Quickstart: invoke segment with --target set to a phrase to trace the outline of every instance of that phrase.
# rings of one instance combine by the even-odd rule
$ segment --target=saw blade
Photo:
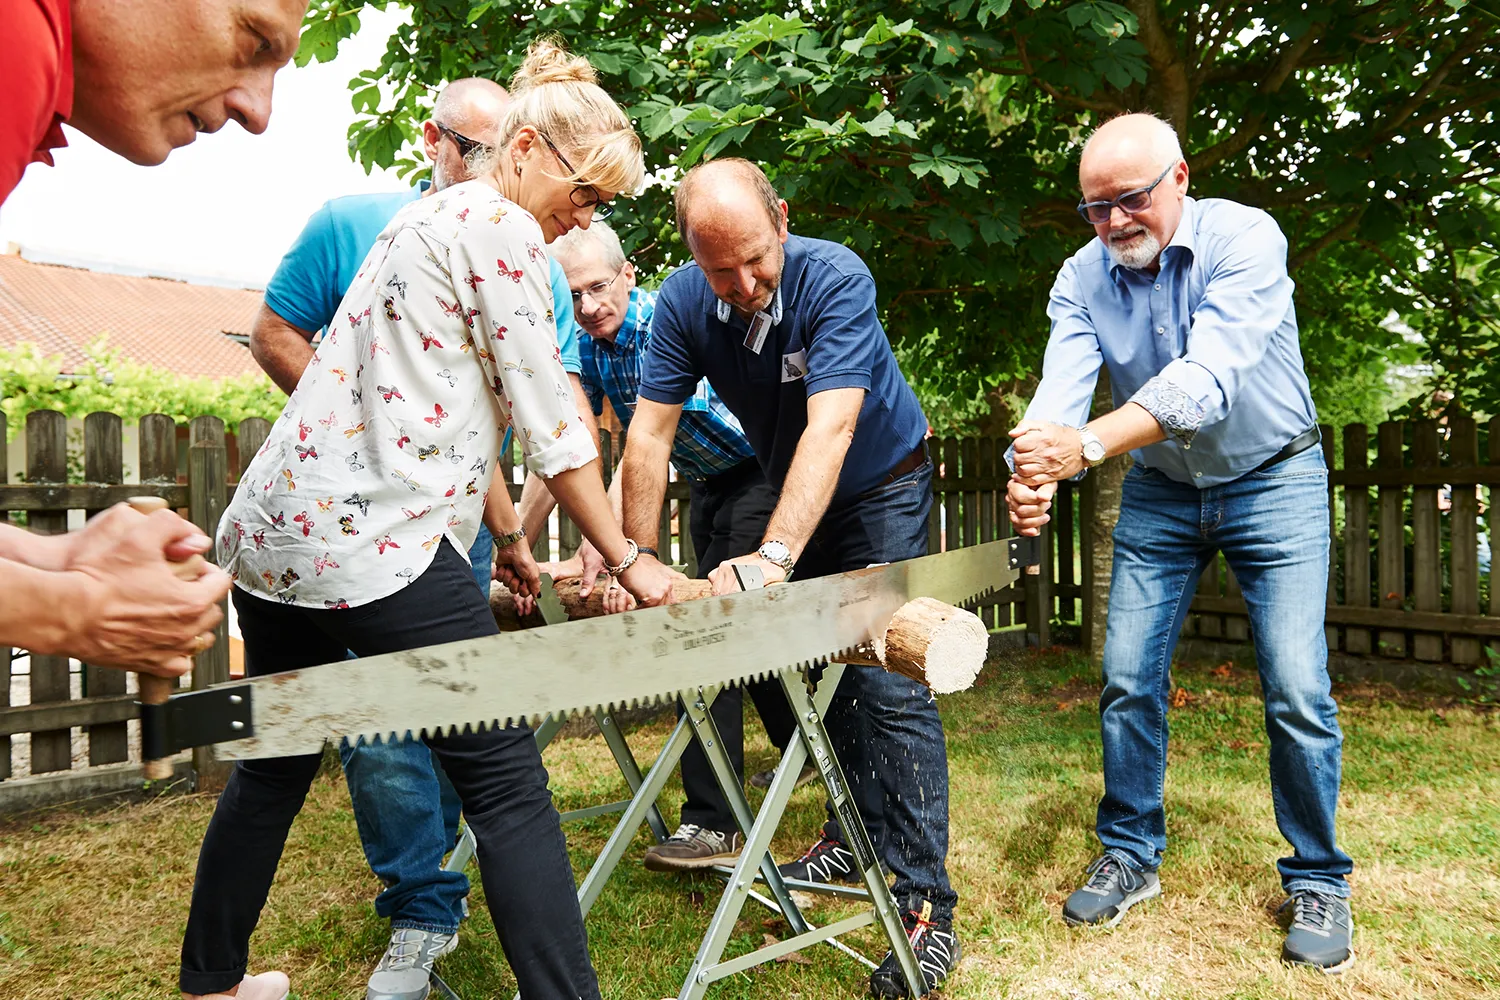
[[[253,736],[217,744],[219,758],[244,759],[318,753],[327,739],[381,741],[441,735],[581,712],[654,704],[701,687],[738,685],[833,657],[883,631],[899,607],[920,595],[960,605],[971,602],[1017,578],[1002,540],[941,554],[753,591],[379,655],[257,677],[234,686],[249,689]]]

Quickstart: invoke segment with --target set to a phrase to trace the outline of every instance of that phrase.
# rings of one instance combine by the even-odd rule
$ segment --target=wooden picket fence
[[[1500,637],[1500,591],[1480,569],[1480,534],[1493,541],[1500,526],[1500,513],[1491,501],[1493,486],[1500,482],[1500,418],[1483,428],[1485,458],[1481,460],[1481,430],[1474,420],[1460,417],[1449,420],[1388,421],[1379,425],[1373,439],[1366,425],[1322,428],[1325,456],[1330,468],[1329,513],[1332,538],[1326,631],[1329,650],[1391,663],[1448,664],[1464,669],[1489,668],[1486,647],[1495,648]],[[1251,638],[1240,589],[1220,561],[1204,575],[1192,605],[1191,633],[1208,638],[1243,642]],[[1441,510],[1440,493],[1451,493],[1451,510]],[[1336,451],[1342,451],[1342,464],[1334,463]],[[1481,501],[1485,509],[1483,529],[1480,525]]]
[[[89,515],[135,495],[159,495],[211,536],[240,474],[268,435],[271,425],[260,419],[245,420],[231,433],[217,417],[193,419],[183,435],[170,417],[158,414],[140,418],[131,443],[117,414],[95,413],[83,419],[82,482],[69,482],[68,422],[60,412],[36,411],[27,415],[24,431],[24,483],[12,483],[4,449],[0,449],[0,518],[23,513],[30,529],[48,533],[66,531],[71,511]],[[0,815],[100,795],[129,793],[143,786],[135,749],[135,677],[123,672],[72,663],[64,656],[27,656],[25,651],[0,648],[5,683],[0,685]],[[1004,439],[933,440],[932,448],[939,471],[928,536],[932,552],[1009,536],[1004,504]],[[1027,626],[1035,641],[1045,641],[1048,622],[1061,610],[1065,617],[1080,595],[1074,576],[1073,492],[1064,489],[1056,507],[1060,530],[1047,573],[984,598],[979,610],[991,627]],[[658,550],[694,574],[698,564],[689,533],[690,495],[687,482],[673,477],[659,521]],[[227,628],[221,624],[213,647],[197,657],[186,683],[197,689],[229,678],[230,655]],[[554,515],[552,530],[534,543],[537,559],[566,558],[578,548],[580,533],[565,516]],[[222,776],[205,750],[177,763],[178,787],[212,786]],[[599,447],[606,478],[623,450],[624,438],[602,433]],[[514,500],[522,495],[522,471],[508,454],[501,460]],[[7,438],[4,416],[0,414],[0,442]],[[136,476],[127,484],[127,463]]]

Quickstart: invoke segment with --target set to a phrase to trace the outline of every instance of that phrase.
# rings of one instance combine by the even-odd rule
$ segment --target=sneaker
[[[1069,897],[1062,910],[1063,919],[1072,926],[1086,925],[1109,928],[1115,927],[1131,907],[1140,902],[1154,898],[1161,894],[1159,879],[1155,872],[1138,872],[1107,853],[1095,859],[1087,869],[1090,879]]]
[[[235,995],[220,993],[201,995],[197,1000],[287,1000],[289,993],[289,979],[285,974],[278,972],[268,972],[253,976],[245,976],[240,984]]]
[[[1288,931],[1282,950],[1282,960],[1288,964],[1310,966],[1328,974],[1340,973],[1353,966],[1355,960],[1352,948],[1352,917],[1348,900],[1313,890],[1302,890],[1293,893],[1278,909],[1278,918]]]
[[[457,934],[446,934],[411,928],[394,929],[385,953],[368,981],[366,1000],[426,1000],[429,994],[432,969],[436,959],[454,950],[458,942]]]
[[[681,824],[669,839],[648,849],[643,862],[645,869],[658,872],[669,872],[700,869],[733,862],[738,858],[744,843],[742,834],[737,831],[730,833],[713,830],[694,824]]]
[[[798,860],[778,866],[783,878],[822,884],[838,881],[858,885],[864,879],[856,864],[856,860],[851,850],[842,842],[829,837],[825,831],[815,844]]]
[[[764,789],[769,787],[775,775],[775,768],[755,773],[749,778],[749,783],[752,787]],[[798,776],[793,788],[800,788],[812,781],[818,776],[817,769],[810,764],[805,764]]]
[[[933,920],[931,902],[914,897],[911,901],[914,905],[902,911],[902,919],[923,979],[924,995],[933,991],[945,981],[961,957],[961,947],[953,931],[951,918]],[[871,974],[870,989],[873,996],[885,998],[910,997],[908,986],[894,952],[888,952],[879,967]]]

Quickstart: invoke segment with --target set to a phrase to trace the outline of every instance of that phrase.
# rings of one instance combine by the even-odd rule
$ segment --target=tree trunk
[[[1101,665],[1104,647],[1113,556],[1112,532],[1118,519],[1124,477],[1133,461],[1127,454],[1111,458],[1091,470],[1085,478],[1081,506],[1083,585],[1085,607],[1083,615],[1083,646],[1094,665]],[[1093,412],[1097,417],[1114,409],[1107,372],[1101,369],[1095,395]]]

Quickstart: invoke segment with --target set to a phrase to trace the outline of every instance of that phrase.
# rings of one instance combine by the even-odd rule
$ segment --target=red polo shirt
[[[71,112],[73,100],[73,73],[69,0],[5,0],[0,3],[0,125],[0,203],[12,192],[30,162],[53,163],[49,149],[67,145],[60,125]]]

